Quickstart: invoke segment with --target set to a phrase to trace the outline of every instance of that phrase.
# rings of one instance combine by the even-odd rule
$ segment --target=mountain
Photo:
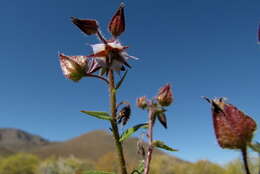
[[[107,155],[115,152],[115,149],[112,135],[108,132],[103,131],[101,130],[93,131],[63,142],[51,142],[39,136],[34,135],[21,130],[7,128],[9,129],[0,129],[0,155],[6,155],[11,154],[17,152],[27,152],[35,154],[40,157],[45,158],[53,156],[58,157],[63,157],[74,156],[78,158],[91,160],[96,161],[101,158]],[[129,138],[124,144],[124,149],[128,158],[133,161],[137,161],[141,158],[137,153],[137,138]],[[154,153],[156,155],[164,155],[168,156],[173,160],[180,162],[184,162],[184,161],[175,157],[170,156],[163,152],[159,150],[155,150]]]
[[[74,138],[64,142],[54,143],[45,146],[40,148],[34,149],[32,152],[44,158],[50,156],[61,156],[65,157],[70,156],[72,155],[76,157],[81,158],[96,160],[109,153],[115,151],[113,139],[112,135],[107,132],[100,130],[96,130],[98,131],[93,131]],[[134,159],[139,159],[139,158],[136,152],[136,147],[138,139],[136,138],[129,138],[124,144],[124,148],[127,156],[129,156]],[[163,154],[163,152],[159,151],[154,152],[158,154]]]
[[[41,147],[46,145],[50,143],[49,141],[39,136],[31,134],[21,130],[12,128],[0,128],[0,153],[2,154],[1,152],[5,153],[5,154],[10,152],[23,152],[30,151],[33,149]]]

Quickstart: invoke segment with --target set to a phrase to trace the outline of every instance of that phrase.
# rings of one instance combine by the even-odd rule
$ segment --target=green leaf
[[[138,130],[138,129],[143,128],[147,128],[148,124],[146,123],[142,123],[144,124],[139,124],[134,126],[134,127],[128,129],[124,132],[122,134],[119,141],[121,142],[125,140]]]
[[[117,84],[115,89],[119,89],[123,82],[128,72],[129,71],[125,71],[124,75],[122,77],[118,83]]]
[[[258,142],[254,143],[256,144],[250,144],[249,147],[254,151],[260,153],[260,143]]]
[[[137,168],[137,169],[134,170],[130,173],[133,174],[143,174],[145,166],[143,165],[145,165],[144,160],[140,160],[139,164]]]
[[[98,171],[87,171],[82,174],[116,174],[114,173],[106,172]]]
[[[155,147],[170,151],[179,151],[176,149],[174,149],[166,145],[164,142],[160,141],[156,140],[158,141],[154,141],[153,143],[153,147],[154,145]]]
[[[94,117],[105,120],[112,120],[112,118],[107,112],[93,111],[81,111],[81,112]]]

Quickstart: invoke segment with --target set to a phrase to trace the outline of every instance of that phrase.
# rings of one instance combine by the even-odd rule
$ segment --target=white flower
[[[127,61],[129,58],[138,59],[136,58],[128,55],[127,52],[124,51],[127,47],[121,45],[121,44],[119,41],[115,40],[116,41],[109,42],[106,44],[102,43],[91,45],[93,49],[93,54],[87,57],[92,57],[96,59],[102,67],[107,68],[111,68],[112,70],[119,71],[125,69],[124,66],[124,65],[130,68],[132,67],[127,63]]]

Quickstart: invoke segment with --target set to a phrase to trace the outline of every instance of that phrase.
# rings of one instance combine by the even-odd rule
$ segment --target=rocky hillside
[[[0,128],[0,152],[4,151],[7,152],[7,151],[12,152],[30,151],[33,149],[38,148],[49,144],[51,143],[47,140],[39,136],[34,135],[18,129],[10,128]]]

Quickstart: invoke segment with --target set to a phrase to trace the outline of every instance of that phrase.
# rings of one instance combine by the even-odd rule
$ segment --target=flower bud
[[[243,149],[251,142],[253,135],[253,134],[256,129],[256,122],[251,118],[238,109],[234,106],[230,104],[225,103],[224,99],[223,98],[215,99],[211,100],[207,98],[205,98],[207,101],[211,103],[212,107],[212,113],[215,132],[218,143],[222,148],[237,149]]]
[[[144,97],[139,97],[136,102],[136,104],[139,108],[144,109],[147,107],[147,100],[146,96],[142,96]]]
[[[158,93],[156,98],[158,102],[161,106],[169,106],[173,101],[173,94],[171,88],[172,87],[168,84],[163,87],[161,88],[160,89]]]
[[[123,126],[126,125],[130,117],[131,113],[131,108],[129,104],[127,105],[120,110],[117,117],[118,121],[118,124],[121,124],[121,122]]]
[[[61,68],[65,77],[76,82],[80,80],[80,79],[86,75],[87,67],[86,63],[86,59],[85,56],[65,56],[64,54],[60,54],[59,56],[60,58],[60,62]]]
[[[110,22],[109,26],[109,30],[115,38],[116,37],[120,35],[120,34],[124,32],[125,28],[125,23],[124,10],[124,6],[126,6],[122,3],[121,2],[119,9],[118,9]]]
[[[85,34],[89,35],[96,34],[98,31],[99,25],[98,27],[98,22],[96,20],[92,20],[86,19],[84,20],[73,17],[71,17],[72,21],[73,25],[74,24],[81,29],[81,32],[82,30]]]

